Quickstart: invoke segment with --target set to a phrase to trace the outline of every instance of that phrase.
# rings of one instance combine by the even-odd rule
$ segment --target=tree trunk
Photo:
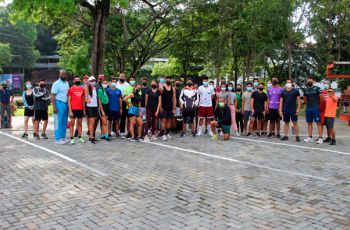
[[[104,69],[105,49],[105,42],[107,22],[108,17],[110,8],[110,0],[101,0],[103,1],[98,1],[93,10],[93,18],[94,22],[93,27],[93,35],[92,54],[91,52],[92,58],[92,65],[91,70],[92,74],[96,76],[99,74],[103,73]]]
[[[289,40],[288,49],[288,78],[291,79],[292,79],[292,44],[291,40]]]

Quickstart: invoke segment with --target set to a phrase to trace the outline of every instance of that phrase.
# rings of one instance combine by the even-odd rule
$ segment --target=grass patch
[[[17,109],[17,110],[14,115],[15,116],[24,116],[24,107],[22,108]],[[50,117],[53,116],[53,109],[52,105],[49,105],[48,110],[48,114]]]

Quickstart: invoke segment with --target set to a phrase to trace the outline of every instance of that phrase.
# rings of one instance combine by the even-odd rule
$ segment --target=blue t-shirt
[[[1,103],[8,104],[10,101],[10,97],[14,95],[13,94],[11,90],[7,89],[5,90],[0,90],[0,97]]]
[[[112,111],[119,111],[120,109],[120,98],[122,97],[122,93],[120,89],[117,88],[113,90],[112,88],[107,88],[107,93],[109,100],[109,109]]]
[[[52,87],[51,92],[51,93],[55,94],[55,99],[61,101],[65,103],[67,103],[68,99],[68,95],[69,85],[67,81],[63,81],[60,79],[56,81],[55,81]]]
[[[296,112],[297,97],[300,96],[300,91],[294,88],[289,91],[285,90],[283,90],[281,96],[283,99],[283,105],[282,110],[287,112],[294,113]]]
[[[305,96],[307,100],[306,103],[306,108],[319,108],[320,104],[320,100],[319,96],[322,92],[320,87],[314,85],[311,87],[306,87],[304,90],[304,98]]]

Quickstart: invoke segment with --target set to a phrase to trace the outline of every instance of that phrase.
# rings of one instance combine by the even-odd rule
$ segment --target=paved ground
[[[0,130],[0,229],[194,229],[350,229],[350,128],[343,123],[336,124],[339,135],[338,146],[333,146],[290,142],[282,143],[278,139],[258,138],[235,138],[225,143],[221,141],[213,143],[206,137],[181,139],[177,138],[167,142],[157,142],[153,144],[137,143],[119,139],[108,144],[100,141],[96,146],[87,143],[74,146],[57,146],[50,140],[24,142],[18,138],[22,133],[21,121],[17,118],[14,130]],[[51,139],[53,132],[48,132]]]

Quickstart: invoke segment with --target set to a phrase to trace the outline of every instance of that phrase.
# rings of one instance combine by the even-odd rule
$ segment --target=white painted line
[[[252,139],[240,137],[232,137],[232,136],[229,138],[234,139],[248,141],[252,142],[269,144],[270,145],[278,145],[292,147],[304,149],[316,150],[319,151],[335,153],[345,155],[350,155],[350,153],[346,152],[344,152],[328,149],[312,147],[303,146],[291,144],[274,142],[261,140]]]
[[[280,169],[266,166],[252,163],[231,158],[215,155],[209,154],[202,152],[177,147],[163,144],[154,142],[141,142],[144,143],[160,146],[168,148],[182,151],[196,154],[212,158],[221,159],[219,160],[224,160],[254,167],[282,173],[287,174],[298,176],[306,178],[316,179],[318,180],[327,181],[331,179],[315,176],[307,174],[299,173]]]
[[[64,155],[55,151],[49,149],[35,144],[17,137],[11,135],[0,131],[0,134],[2,134],[6,136],[11,138],[29,145],[34,147],[45,151],[53,154],[65,160],[77,165],[90,171],[98,175],[99,176],[108,176],[108,174],[102,172],[96,169],[78,161]]]

